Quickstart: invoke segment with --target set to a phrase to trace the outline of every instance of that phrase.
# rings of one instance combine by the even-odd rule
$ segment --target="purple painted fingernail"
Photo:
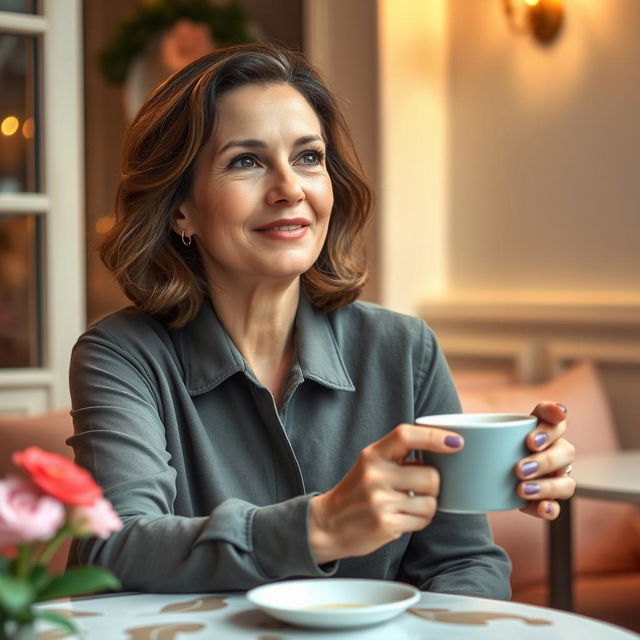
[[[548,435],[547,434],[543,432],[538,432],[534,437],[534,441],[537,447],[541,447],[542,446],[546,443],[548,439]]]
[[[536,483],[526,483],[524,489],[524,493],[527,495],[533,495],[539,493],[540,489],[540,485]]]
[[[521,472],[526,476],[532,475],[534,473],[539,470],[539,464],[534,461],[529,461],[521,465]]]
[[[444,438],[444,442],[446,446],[453,448],[460,448],[462,445],[462,438],[458,436],[453,436],[449,435]]]
[[[545,511],[547,514],[551,514],[553,511],[553,506],[551,502],[547,502],[545,506]]]
[[[558,402],[555,404],[566,414],[568,411],[567,407],[563,404]]]

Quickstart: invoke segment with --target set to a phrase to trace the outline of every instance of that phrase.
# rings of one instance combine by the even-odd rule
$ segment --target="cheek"
[[[240,184],[226,185],[222,188],[212,189],[197,202],[197,208],[199,224],[202,228],[221,227],[228,225],[236,224],[245,220],[252,207],[251,190]]]
[[[313,185],[308,192],[313,199],[314,206],[316,213],[319,217],[327,218],[330,216],[333,206],[334,200],[331,180],[327,177],[326,179]]]

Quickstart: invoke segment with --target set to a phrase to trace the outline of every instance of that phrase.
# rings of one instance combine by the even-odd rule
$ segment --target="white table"
[[[577,483],[576,496],[618,501],[625,501],[640,504],[640,450],[627,450],[613,453],[581,455],[575,466],[573,476]]]
[[[552,640],[576,638],[583,640],[631,640],[640,638],[637,634],[609,624],[573,614],[540,607],[471,597],[424,593],[419,603],[409,611],[381,625],[353,630],[322,631],[301,629],[276,621],[252,606],[242,594],[204,595],[129,594],[58,601],[41,605],[44,609],[54,609],[72,616],[78,627],[83,640],[145,640],[149,639],[178,640],[201,639],[225,640],[229,639],[276,640],[312,639],[413,640],[420,639],[457,640],[462,638],[476,640]],[[37,629],[39,638],[54,637],[44,625]]]
[[[585,454],[578,457],[574,466],[573,478],[576,482],[575,496],[589,498],[627,502],[640,504],[640,450],[625,450],[598,454]],[[550,600],[551,606],[570,611],[573,605],[572,562],[572,538],[571,501],[565,501],[562,505],[561,516],[550,524],[549,550]]]

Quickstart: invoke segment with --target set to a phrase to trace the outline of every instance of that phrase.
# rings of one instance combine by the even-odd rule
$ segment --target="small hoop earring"
[[[192,237],[185,237],[185,231],[183,228],[181,235],[181,240],[184,246],[188,247],[191,246],[192,242]]]

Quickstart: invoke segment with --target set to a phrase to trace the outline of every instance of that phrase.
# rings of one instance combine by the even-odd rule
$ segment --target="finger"
[[[569,475],[555,478],[544,478],[519,483],[518,488],[518,493],[523,499],[536,501],[547,499],[553,500],[562,499],[568,499],[574,495],[576,483]]]
[[[564,420],[567,415],[567,407],[561,403],[550,401],[544,401],[537,404],[531,414],[543,422],[545,422],[554,425]]]
[[[412,499],[407,497],[402,505],[398,505],[396,509],[388,510],[373,514],[368,526],[370,530],[382,532],[383,537],[390,539],[395,539],[404,533],[411,531],[416,531],[421,529],[428,525],[432,519],[436,511],[436,501],[432,498],[422,498],[416,497]],[[411,506],[408,502],[414,501],[417,505]],[[403,511],[406,506],[408,511]]]
[[[527,445],[530,450],[535,451],[543,450],[548,447],[565,433],[567,428],[566,420],[556,421],[556,415],[550,419],[552,421],[546,421],[540,417],[536,427],[527,437]],[[542,403],[537,406],[532,415],[536,415],[535,410],[542,414],[549,414],[549,411],[544,411],[540,408],[549,405],[556,407],[555,411],[561,411],[556,403]]]
[[[423,495],[438,496],[440,485],[440,479],[439,472],[433,467],[425,465],[423,466],[408,466],[396,467],[392,484],[394,489],[405,494],[410,491]]]
[[[541,501],[530,501],[527,506],[520,509],[521,512],[547,520],[553,520],[557,518],[561,510],[559,504],[553,500],[543,500]]]
[[[524,479],[535,478],[560,472],[562,475],[566,469],[575,460],[575,446],[563,438],[561,438],[556,441],[548,448],[534,455],[528,457],[520,461],[516,468],[516,474],[519,478]]]
[[[373,447],[379,455],[387,459],[401,461],[413,450],[425,450],[442,453],[449,453],[457,451],[464,445],[464,440],[459,434],[448,430],[420,425],[400,424],[382,439],[374,443]]]
[[[427,520],[427,523],[422,525],[424,528],[433,518],[437,509],[437,499],[433,496],[421,496],[417,495],[412,497],[406,496],[399,505],[399,512],[405,515],[413,516],[417,518],[421,518]]]

